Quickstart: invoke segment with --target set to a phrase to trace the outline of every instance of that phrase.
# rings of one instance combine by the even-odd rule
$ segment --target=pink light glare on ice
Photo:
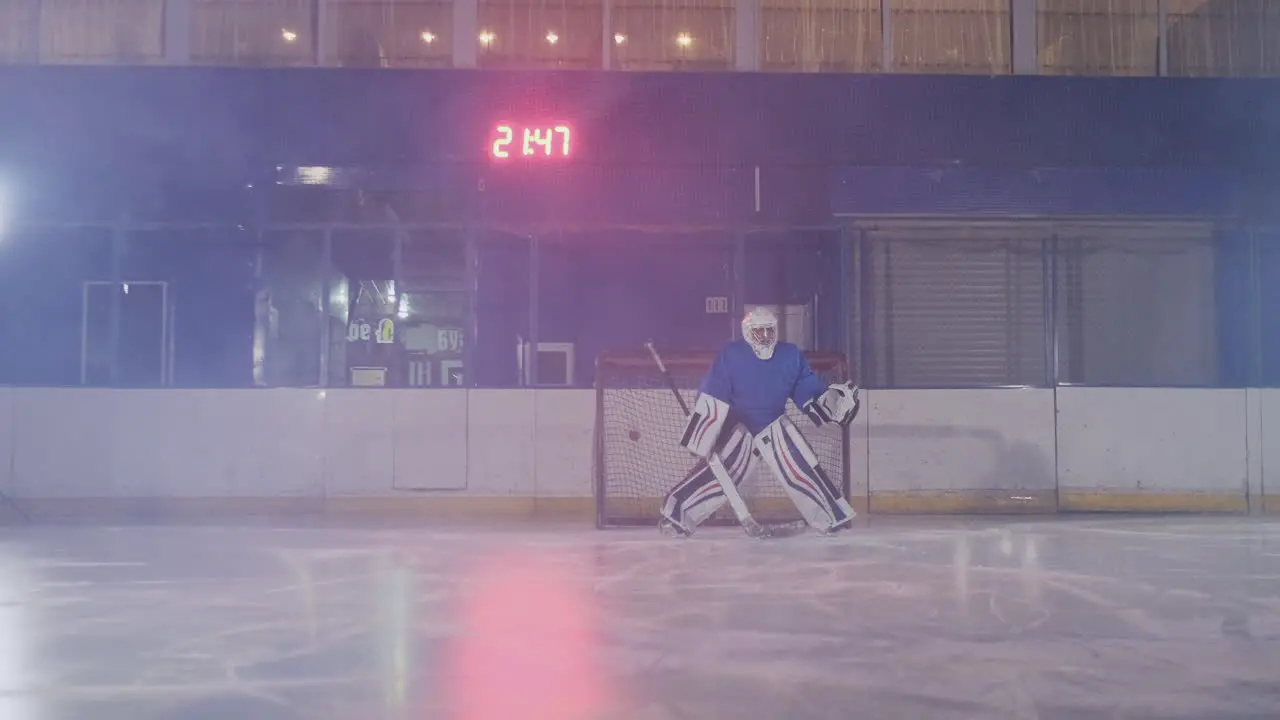
[[[599,621],[591,590],[567,568],[529,551],[515,551],[492,556],[480,562],[462,588],[459,611],[462,634],[449,652],[446,693],[450,693],[457,720],[493,720],[516,717],[528,720],[585,720],[618,705],[603,671]]]

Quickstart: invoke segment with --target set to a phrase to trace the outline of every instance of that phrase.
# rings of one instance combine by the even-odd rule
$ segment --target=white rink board
[[[361,485],[360,494],[389,494],[393,490],[466,490],[469,486],[469,441],[471,434],[469,407],[470,391],[450,389],[418,390],[384,390],[392,399],[395,424],[393,432],[395,441],[395,477],[393,487]]]
[[[595,392],[591,390],[119,390],[51,388],[0,388],[0,491],[27,499],[158,498],[302,499],[513,498],[572,500],[585,509],[593,493]],[[931,390],[865,391],[863,412],[849,431],[852,500],[872,495],[1058,490],[1072,497],[1164,496],[1213,494],[1254,498],[1280,483],[1280,390],[1060,388],[1055,425],[1051,390]],[[687,471],[692,459],[676,445],[683,418],[666,390],[632,390],[639,404],[662,417],[646,418],[641,436],[632,441],[627,422],[606,427],[612,442],[634,446],[654,495],[659,495]],[[749,491],[772,497],[782,496],[771,478],[757,476]],[[818,444],[825,430],[801,429]]]
[[[11,391],[14,428],[12,454],[13,475],[9,494],[14,496],[58,498],[69,497],[109,497],[128,490],[131,480],[117,480],[113,472],[115,448],[113,434],[116,416],[115,390],[56,388],[15,388]],[[179,476],[170,480],[169,493],[183,479]],[[181,423],[181,418],[169,417],[171,423]]]
[[[535,390],[473,390],[468,392],[467,418],[464,422],[467,429],[467,488],[470,493],[484,495],[531,494],[535,486],[536,452],[534,431],[536,416]]]
[[[12,391],[8,388],[0,387],[0,492],[11,487],[10,477],[13,434],[15,430],[12,413]]]
[[[971,390],[878,390],[867,393],[869,424],[869,472],[872,496],[879,492],[1013,490],[1052,490],[1054,486],[1054,414],[1052,390],[1034,389],[975,389]]]
[[[1244,493],[1247,479],[1246,434],[1246,390],[1237,389],[1091,388],[1058,388],[1058,478],[1060,490],[1074,492],[1173,493]]]
[[[1276,391],[1247,388],[1246,393],[1246,438],[1248,493],[1248,499],[1253,511],[1263,510],[1261,500],[1264,495],[1264,467],[1263,458],[1265,454],[1263,396]],[[1280,447],[1276,447],[1273,458],[1280,458]],[[1272,404],[1273,411],[1280,414],[1280,405]],[[1280,415],[1272,414],[1273,421],[1280,419]],[[1275,399],[1280,402],[1280,396]]]
[[[324,443],[317,454],[323,458],[322,495],[360,494],[371,488],[392,488],[395,478],[395,419],[395,396],[384,392],[341,389],[326,390],[324,400],[317,400],[317,408],[323,411]]]
[[[154,496],[216,498],[254,496],[267,486],[275,497],[319,496],[323,491],[321,473],[326,463],[316,448],[327,441],[323,413],[328,404],[318,398],[318,391],[237,390],[218,392],[181,392],[175,395],[165,391],[101,392],[99,402],[109,405],[116,424],[109,430],[111,460],[108,470],[113,497],[150,497]]]
[[[1260,477],[1257,484],[1261,493],[1280,497],[1280,389],[1258,389],[1250,391],[1257,395],[1260,408],[1259,452],[1261,459]]]
[[[589,497],[593,494],[592,473],[595,452],[593,447],[596,397],[595,390],[566,389],[551,391],[534,391],[535,403],[535,483],[534,492],[537,497]]]

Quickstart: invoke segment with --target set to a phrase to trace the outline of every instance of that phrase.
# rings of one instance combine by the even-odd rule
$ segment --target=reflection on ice
[[[519,717],[534,720],[590,720],[613,707],[601,655],[603,640],[596,609],[587,579],[571,568],[546,558],[547,550],[515,549],[477,558],[473,566],[464,571],[455,605],[461,628],[445,661],[450,667],[446,691],[454,696],[458,720],[484,720]]]
[[[35,674],[39,664],[34,654],[33,639],[41,630],[39,626],[37,588],[28,566],[19,558],[0,547],[0,720],[42,720],[35,699],[31,693],[38,683]]]
[[[183,718],[477,720],[514,717],[570,720],[726,717],[749,719],[860,717],[981,718],[1076,717],[1280,717],[1280,601],[1280,523],[1245,518],[984,520],[935,519],[874,520],[846,535],[751,542],[737,530],[709,528],[690,540],[664,539],[653,530],[612,532],[248,527],[22,528],[0,530],[0,720]]]

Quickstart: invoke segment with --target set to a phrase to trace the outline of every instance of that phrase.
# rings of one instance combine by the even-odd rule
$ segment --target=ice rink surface
[[[441,718],[471,720],[903,718],[907,719],[1280,718],[1280,523],[1246,518],[1109,518],[1058,519],[875,519],[844,536],[751,541],[734,528],[710,528],[687,540],[663,539],[653,530],[418,528],[321,524],[91,527],[19,525],[0,527],[0,720],[313,719]]]

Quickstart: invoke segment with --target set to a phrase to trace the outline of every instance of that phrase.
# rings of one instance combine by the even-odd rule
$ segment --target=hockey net
[[[608,352],[596,359],[595,490],[598,528],[657,524],[663,496],[694,466],[695,458],[677,443],[686,417],[648,352],[642,348],[634,352]],[[849,490],[848,431],[834,424],[817,428],[788,400],[788,414],[813,447],[820,462],[847,497]],[[779,484],[763,466],[759,466],[740,485],[743,496],[755,519],[766,524],[800,521],[800,515]],[[714,352],[663,351],[662,359],[689,407],[693,405],[697,386],[714,359]],[[848,380],[846,362],[839,354],[806,353],[812,367],[827,383]],[[721,524],[737,522],[727,504],[707,522]]]

